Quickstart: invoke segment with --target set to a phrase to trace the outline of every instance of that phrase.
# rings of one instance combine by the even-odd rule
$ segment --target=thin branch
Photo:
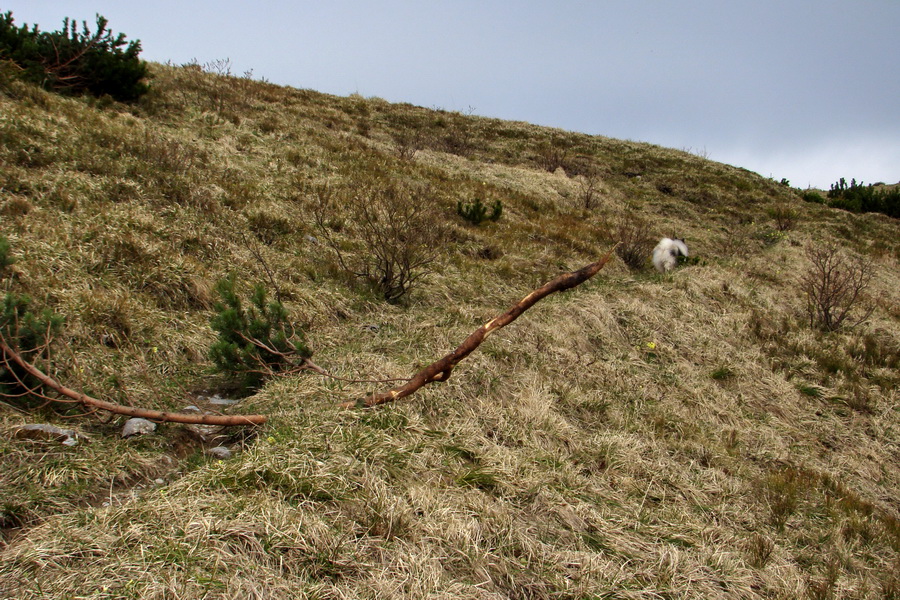
[[[32,414],[23,409],[3,400],[0,400],[0,404],[2,404],[15,411],[27,416]],[[4,394],[3,397],[10,397]]]
[[[288,369],[275,371],[259,356],[254,357],[263,367],[259,370],[247,370],[247,372],[260,374],[271,377],[278,375],[282,376],[295,374],[305,370],[310,370],[322,376],[349,383],[389,383],[401,381],[409,381],[409,378],[363,379],[352,379],[334,375],[312,361],[308,358],[300,357],[299,358],[300,363]],[[245,341],[276,356],[280,357],[289,362],[298,358],[297,354],[293,351],[285,352],[280,351],[258,339],[245,335],[238,331],[234,332]]]
[[[255,244],[251,244],[243,230],[240,231],[242,240],[255,259],[260,263],[263,268],[271,286],[274,289],[277,302],[282,303],[282,296],[279,288],[276,282],[272,271],[262,255],[255,246]]]
[[[61,395],[76,401],[93,410],[99,409],[113,413],[159,421],[173,422],[189,424],[202,424],[223,426],[258,425],[266,422],[267,417],[263,415],[203,415],[161,411],[125,406],[94,398],[66,387],[41,371],[31,363],[27,361],[7,344],[4,338],[0,334],[0,351],[7,357],[47,387]]]
[[[512,322],[533,305],[550,294],[566,290],[581,284],[599,272],[611,258],[615,247],[602,258],[576,271],[563,274],[540,287],[532,292],[501,315],[489,321],[467,337],[454,351],[416,373],[406,384],[384,392],[372,394],[360,400],[342,403],[343,408],[362,407],[370,407],[394,401],[410,395],[425,385],[438,381],[446,381],[451,375],[453,370],[458,363],[470,354],[493,332]]]
[[[15,371],[11,366],[9,359],[5,354],[3,360],[3,364],[6,365],[7,371],[24,391],[20,394],[14,395],[3,393],[2,395],[9,398],[16,397],[33,396],[49,402],[57,401],[58,400],[44,395],[40,390],[40,386],[30,387]],[[59,399],[60,402],[74,402],[71,400],[65,400]],[[42,407],[46,405],[45,403]]]

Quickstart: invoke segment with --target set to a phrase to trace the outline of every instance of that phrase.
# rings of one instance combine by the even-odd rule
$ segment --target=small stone
[[[225,398],[218,394],[216,394],[209,398],[208,402],[213,405],[222,405],[227,406],[235,404],[240,400]]]
[[[304,238],[307,241],[315,245],[319,245],[320,243],[319,239],[314,236],[310,235],[305,235]]]
[[[160,486],[165,484],[165,480],[161,478],[158,478],[154,480],[155,485],[160,485]]]
[[[205,452],[209,455],[217,459],[222,460],[228,459],[233,455],[230,449],[224,446],[218,446],[216,447],[210,448]]]
[[[183,408],[183,412],[193,412],[198,413],[202,412],[200,408],[194,405],[190,405]]]
[[[222,430],[221,426],[198,424],[189,424],[184,427],[198,436],[205,441],[210,439],[217,435]]]
[[[156,428],[156,424],[151,421],[141,418],[131,418],[124,424],[121,435],[124,439],[136,435],[142,435],[154,432]]]
[[[62,428],[47,424],[29,424],[16,427],[13,434],[15,438],[22,438],[35,439],[49,441],[55,441],[67,446],[72,446],[77,445],[79,439],[87,440],[87,437],[73,430]]]

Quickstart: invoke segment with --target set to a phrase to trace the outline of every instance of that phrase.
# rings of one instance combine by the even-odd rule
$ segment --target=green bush
[[[35,312],[31,307],[30,297],[8,292],[3,297],[0,307],[0,340],[16,351],[25,359],[31,361],[38,357],[46,354],[47,347],[53,336],[61,331],[64,321],[63,317],[46,309],[41,312]],[[40,388],[39,383],[12,363],[5,360],[0,360],[0,396],[7,395],[18,396],[30,389]],[[8,240],[0,235],[0,281],[5,277],[6,268],[14,262],[9,255],[10,247]],[[0,359],[7,358],[0,353]]]
[[[47,309],[38,313],[32,310],[30,297],[13,293],[6,293],[0,306],[0,336],[12,348],[17,349],[24,358],[42,353],[53,335],[60,332],[65,319]],[[0,380],[4,371],[0,367]]]
[[[0,236],[0,279],[4,278],[6,270],[14,263],[14,259],[10,255],[11,248],[7,238],[4,236]]]
[[[817,192],[813,190],[807,190],[802,193],[802,199],[806,202],[821,204],[826,204],[826,199],[822,195]]]
[[[486,220],[498,221],[502,214],[502,204],[500,200],[495,200],[491,208],[490,214],[488,214],[488,208],[480,199],[476,198],[473,202],[464,204],[461,200],[457,202],[457,213],[466,220],[474,225],[478,225]]]
[[[209,355],[218,370],[233,377],[246,389],[258,389],[266,377],[297,366],[296,361],[311,357],[312,353],[306,345],[302,333],[295,330],[288,320],[287,311],[280,301],[268,301],[262,284],[255,287],[250,299],[250,305],[246,308],[235,290],[234,276],[217,282],[216,289],[221,299],[214,307],[217,313],[211,320],[211,327],[218,332],[218,340],[211,346]]]
[[[827,195],[829,199],[828,205],[833,208],[837,208],[854,212],[878,212],[896,218],[900,218],[900,187],[889,190],[882,190],[870,185],[866,186],[861,182],[857,183],[853,178],[848,186],[844,177],[832,185]]]
[[[148,77],[148,65],[138,57],[141,50],[140,41],[125,42],[125,34],[114,35],[107,27],[107,19],[97,14],[96,30],[92,32],[84,21],[79,32],[76,21],[65,18],[61,32],[41,32],[36,25],[16,27],[11,12],[0,15],[0,59],[12,61],[20,68],[19,77],[58,92],[76,95],[88,93],[98,97],[106,95],[121,101],[134,101],[149,90],[144,80]]]
[[[789,205],[781,203],[769,208],[766,211],[769,217],[774,220],[777,231],[782,232],[794,229],[799,217],[799,212],[794,208]]]

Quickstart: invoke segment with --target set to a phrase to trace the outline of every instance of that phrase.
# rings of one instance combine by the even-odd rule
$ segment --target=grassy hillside
[[[65,333],[53,344],[54,374],[66,384],[103,398],[163,410],[179,410],[225,385],[208,360],[216,281],[234,274],[242,291],[260,282],[279,294],[323,367],[348,379],[406,377],[456,347],[472,331],[550,278],[594,261],[622,237],[622,224],[647,222],[654,236],[684,236],[695,260],[666,276],[616,260],[583,286],[549,298],[491,337],[447,380],[400,402],[366,411],[336,406],[391,384],[356,384],[305,373],[272,381],[228,411],[269,414],[270,421],[256,430],[217,433],[163,423],[153,435],[122,440],[121,420],[9,397],[0,402],[0,598],[897,598],[900,592],[900,224],[881,214],[856,215],[802,202],[797,191],[747,171],[660,147],[368,99],[339,97],[202,72],[199,68],[153,65],[152,91],[138,105],[61,97],[0,77],[0,227],[16,261],[2,286],[66,317]],[[410,199],[429,216],[409,237],[431,236],[439,251],[427,274],[396,304],[342,269],[328,239],[352,265],[369,255],[359,235],[359,211],[385,190]],[[799,277],[810,268],[805,249],[831,241],[872,262],[871,316],[856,328],[827,333],[809,326]],[[35,421],[73,427],[91,439],[75,446],[15,438],[14,426]],[[473,227],[456,214],[457,202],[502,201],[502,218]],[[222,442],[235,449],[234,457],[215,461],[203,448]],[[777,215],[793,215],[795,223],[777,229]]]

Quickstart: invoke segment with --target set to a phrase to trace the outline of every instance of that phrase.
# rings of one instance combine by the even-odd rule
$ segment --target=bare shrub
[[[439,126],[444,128],[444,133],[435,135],[431,140],[436,149],[466,158],[471,156],[474,152],[476,148],[474,132],[470,123],[460,116],[452,116],[449,122],[441,120]]]
[[[392,134],[393,146],[394,150],[400,159],[406,161],[411,161],[415,156],[415,154],[425,146],[425,139],[420,130],[406,130]]]
[[[208,155],[191,145],[185,144],[175,139],[164,136],[148,129],[140,141],[135,141],[131,147],[132,152],[148,164],[160,168],[155,174],[161,179],[173,174],[187,176],[208,161]]]
[[[810,326],[833,332],[841,327],[851,318],[851,312],[860,307],[866,290],[873,276],[873,268],[872,263],[859,257],[850,258],[840,250],[837,245],[830,243],[824,245],[812,246],[807,249],[807,257],[810,264],[808,270],[801,276],[800,285],[806,297],[806,309]],[[852,329],[870,316],[874,306],[862,308],[862,314],[849,325]]]
[[[579,198],[581,207],[587,210],[592,210],[599,204],[599,197],[602,190],[601,185],[601,179],[595,170],[590,170],[579,178]]]
[[[655,239],[651,232],[648,221],[635,213],[631,212],[623,215],[617,222],[615,230],[615,239],[620,243],[616,248],[616,253],[631,270],[639,270],[644,268],[655,244]]]
[[[368,282],[388,303],[395,303],[408,293],[415,284],[430,273],[445,234],[432,210],[434,202],[427,189],[386,185],[376,185],[351,191],[320,187],[316,191],[315,221],[327,243],[334,253],[341,268],[345,271]],[[346,238],[343,242],[335,235],[339,231]]]
[[[794,229],[799,217],[799,212],[795,209],[786,204],[779,204],[768,209],[767,212],[768,216],[774,220],[777,231],[782,232]]]
[[[539,146],[535,159],[539,167],[549,172],[554,172],[561,167],[565,169],[569,160],[570,149],[565,141],[556,139],[551,142],[544,142]]]

